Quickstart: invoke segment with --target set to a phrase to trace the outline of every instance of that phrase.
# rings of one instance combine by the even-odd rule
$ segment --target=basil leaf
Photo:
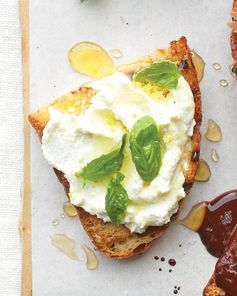
[[[122,164],[123,158],[123,153],[126,142],[126,136],[128,135],[124,134],[122,140],[122,144],[120,148],[113,151],[107,154],[104,154],[88,163],[80,172],[75,173],[76,178],[77,177],[82,177],[86,182],[86,180],[93,181],[98,181],[102,180],[106,177],[112,175],[115,171],[119,170]]]
[[[133,80],[139,82],[146,82],[154,84],[162,88],[171,89],[176,87],[178,83],[178,79],[181,75],[181,72],[179,68],[175,63],[168,61],[163,61],[155,63],[154,63],[140,71],[133,77]]]
[[[125,215],[126,210],[128,205],[128,195],[126,191],[122,185],[120,184],[123,179],[124,179],[124,175],[122,173],[118,172],[117,172],[116,176],[110,180],[109,184],[108,185],[107,191],[105,199],[105,207],[106,211],[112,222],[116,224],[120,224],[124,221]]]
[[[161,164],[161,146],[160,142],[158,129],[156,123],[151,116],[145,116],[138,120],[133,126],[131,131],[130,140],[130,147],[133,161],[136,167],[138,173],[144,181],[152,181],[157,175],[159,171]]]

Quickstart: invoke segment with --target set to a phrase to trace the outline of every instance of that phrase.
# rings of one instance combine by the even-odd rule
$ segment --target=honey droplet
[[[64,219],[65,218],[65,214],[63,213],[61,213],[60,216],[61,219]]]
[[[219,160],[219,156],[216,150],[217,149],[212,149],[211,152],[211,157],[213,161],[218,162]]]
[[[232,76],[236,78],[237,76],[237,69],[233,66],[235,65],[230,65],[229,67],[230,73]]]
[[[195,180],[197,181],[204,182],[208,181],[211,175],[211,172],[209,166],[205,160],[201,159],[199,159],[198,167],[197,172],[195,176]]]
[[[213,63],[213,68],[216,70],[220,70],[221,69],[221,65],[218,63]]]
[[[59,224],[60,222],[60,220],[59,219],[55,219],[52,221],[52,225],[55,226]]]
[[[213,120],[211,119],[208,120],[208,125],[207,130],[205,134],[206,139],[210,141],[217,142],[221,141],[222,137],[222,134],[220,126]]]
[[[106,51],[102,47],[95,43],[91,42],[80,42],[71,48],[68,54],[69,62],[73,69],[81,73],[89,76],[95,78],[100,78],[107,75],[112,74],[114,66],[112,60]]]
[[[65,202],[63,205],[63,207],[64,213],[70,217],[74,217],[77,216],[77,211],[76,207],[69,202]]]
[[[112,57],[116,58],[120,58],[124,55],[123,54],[119,49],[112,49],[110,52]]]
[[[57,248],[70,258],[74,260],[78,260],[78,256],[75,253],[75,248],[76,242],[70,238],[65,234],[54,234],[51,238],[51,242],[53,246]]]
[[[191,51],[192,57],[192,61],[194,66],[196,70],[197,76],[199,83],[202,79],[204,74],[205,64],[205,63],[201,56],[200,56],[193,50]]]
[[[201,202],[192,207],[191,211],[189,213],[184,219],[180,221],[182,225],[196,232],[199,230],[204,220],[206,213],[207,207],[205,203]]]
[[[86,264],[87,268],[87,269],[92,270],[96,269],[98,266],[99,262],[97,257],[96,256],[94,251],[85,245],[82,247],[85,252],[87,260]]]
[[[221,79],[219,82],[222,87],[227,87],[228,85],[228,81],[224,79]]]

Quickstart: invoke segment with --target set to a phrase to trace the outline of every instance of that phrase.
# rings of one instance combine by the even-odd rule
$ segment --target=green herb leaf
[[[77,177],[82,177],[86,182],[86,180],[93,181],[98,181],[102,180],[106,177],[112,175],[115,171],[119,170],[122,164],[123,158],[124,157],[123,153],[126,142],[126,136],[128,135],[124,134],[122,140],[122,144],[120,148],[113,151],[107,154],[104,154],[88,163],[80,172],[75,173],[76,178]]]
[[[130,147],[133,161],[136,167],[137,172],[141,176],[143,180],[149,182],[153,180],[157,175],[159,171],[161,164],[161,146],[160,142],[158,129],[156,123],[153,118],[149,116],[145,116],[138,120],[133,126],[131,131],[130,140]]]
[[[123,179],[124,179],[124,175],[122,173],[118,172],[117,172],[116,176],[110,180],[107,190],[105,201],[105,205],[106,211],[112,222],[116,224],[121,224],[124,220],[125,214],[128,204],[128,195],[126,191],[122,185],[120,184]]]
[[[154,63],[140,71],[133,77],[133,80],[139,82],[146,82],[154,84],[162,88],[171,89],[176,87],[178,83],[178,79],[181,75],[181,72],[179,68],[175,63],[168,61],[163,61],[155,63]]]

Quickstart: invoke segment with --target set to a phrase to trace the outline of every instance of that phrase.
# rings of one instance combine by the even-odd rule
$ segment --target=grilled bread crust
[[[230,38],[232,54],[234,61],[234,70],[236,74],[237,72],[237,30],[235,30],[233,29],[231,34],[231,38]],[[237,9],[237,0],[234,0],[233,7],[233,13],[236,17]],[[233,19],[233,23],[237,23],[237,16],[236,19],[233,15],[232,21]],[[234,13],[235,11],[235,15]],[[236,29],[236,26],[235,27]]]
[[[99,251],[112,258],[123,259],[142,253],[148,249],[152,241],[161,236],[169,225],[169,223],[160,227],[150,226],[143,234],[132,233],[123,225],[116,225],[108,222],[106,223],[97,217],[86,212],[82,208],[78,208],[78,215],[83,226],[88,235]],[[155,52],[148,56],[135,61],[131,64],[119,66],[118,70],[130,76],[147,65],[155,62],[160,59],[168,59],[182,64],[182,74],[189,84],[193,94],[195,103],[195,119],[196,123],[193,134],[189,158],[189,166],[185,173],[185,183],[184,185],[185,191],[188,195],[193,183],[198,164],[200,147],[200,127],[202,118],[201,103],[201,97],[198,80],[194,66],[192,62],[192,56],[185,37],[181,37],[178,41],[174,41],[170,43],[170,47],[166,50],[161,50],[157,49]],[[35,113],[29,114],[29,121],[38,134],[41,140],[44,128],[49,120],[48,108],[51,106],[68,99],[74,99],[90,95],[93,89],[83,86],[78,89],[56,100],[50,104],[44,106]],[[63,173],[55,169],[56,175],[68,195],[69,189],[69,184]],[[180,210],[182,209],[185,198],[179,202],[179,211],[171,217],[171,221],[176,219]],[[86,103],[84,101],[82,105]]]
[[[215,280],[214,273],[212,277],[205,288],[203,292],[203,296],[227,296],[225,292],[220,288],[216,285],[216,281]]]

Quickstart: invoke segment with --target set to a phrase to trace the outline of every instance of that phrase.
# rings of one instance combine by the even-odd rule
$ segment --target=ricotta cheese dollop
[[[132,82],[126,75],[116,71],[111,75],[88,84],[95,92],[87,109],[79,115],[75,112],[65,113],[53,107],[49,107],[50,119],[43,132],[42,145],[43,154],[51,165],[64,173],[70,185],[70,198],[73,205],[81,207],[87,212],[100,218],[106,222],[110,220],[105,209],[105,198],[109,178],[99,182],[89,182],[83,187],[83,180],[75,176],[76,172],[80,171],[88,162],[121,146],[122,137],[124,133],[129,133],[134,123],[143,116],[150,115],[161,129],[166,147],[158,175],[148,185],[138,174],[132,159],[128,141],[124,150],[124,160],[120,170],[125,177],[122,183],[128,194],[129,203],[125,216],[124,224],[133,232],[143,233],[148,226],[160,226],[169,222],[171,217],[178,209],[178,203],[185,195],[183,185],[185,180],[184,171],[187,167],[194,122],[194,99],[189,85],[182,75],[179,79],[177,87],[170,90],[168,94],[160,94],[155,98]]]

